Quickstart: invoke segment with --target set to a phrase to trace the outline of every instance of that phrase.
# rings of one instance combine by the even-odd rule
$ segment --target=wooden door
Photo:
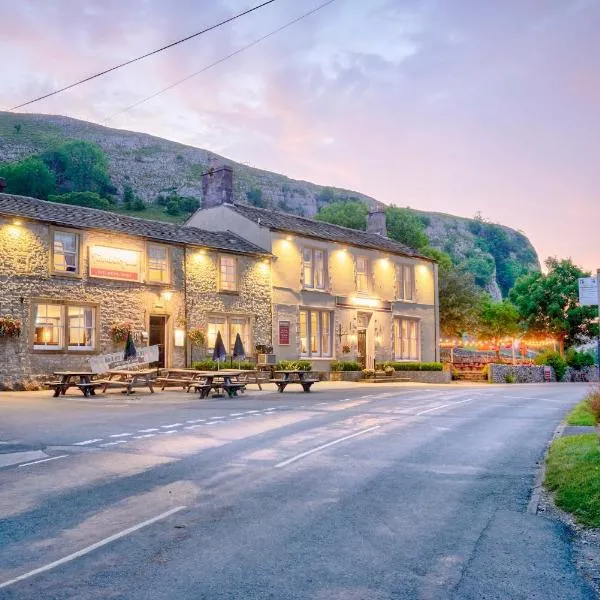
[[[358,341],[357,345],[359,362],[361,363],[363,369],[367,367],[367,333],[366,329],[358,330]]]
[[[152,365],[161,368],[166,367],[166,350],[165,346],[166,342],[166,331],[167,317],[161,316],[151,315],[149,323],[149,345],[158,345],[159,351],[159,357],[158,362]]]

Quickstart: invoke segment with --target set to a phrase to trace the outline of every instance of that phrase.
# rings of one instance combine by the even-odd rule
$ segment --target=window
[[[357,292],[362,293],[369,293],[369,262],[368,258],[364,257],[358,257],[356,260],[356,288]]]
[[[68,339],[68,350],[93,350],[95,347],[95,309],[92,307],[68,306],[67,311]]]
[[[325,289],[326,271],[325,267],[326,261],[326,250],[310,248],[303,248],[303,282],[304,288],[313,289]]]
[[[214,349],[217,333],[220,331],[227,352],[230,356],[234,347],[236,336],[239,332],[246,354],[250,355],[250,321],[248,317],[240,316],[210,315],[208,319],[208,349],[210,353]]]
[[[403,318],[398,318],[394,320],[394,346],[396,359],[403,360],[420,360],[419,343],[419,321],[415,319]]]
[[[237,277],[237,261],[235,257],[227,256],[220,256],[220,290],[234,292],[238,290]]]
[[[414,265],[396,265],[396,298],[399,300],[414,301]]]
[[[92,306],[81,306],[62,303],[41,302],[33,304],[33,349],[38,350],[73,351],[94,351],[96,347],[96,308]]]
[[[332,336],[332,323],[331,312],[327,311],[311,310],[302,310],[300,312],[300,351],[302,356],[317,357],[330,357],[332,354],[331,340]]]
[[[148,281],[152,283],[169,283],[170,279],[169,274],[169,261],[168,250],[165,246],[152,245],[148,245],[148,270],[147,268]]]
[[[53,272],[61,274],[79,274],[79,234],[63,231],[53,231]]]

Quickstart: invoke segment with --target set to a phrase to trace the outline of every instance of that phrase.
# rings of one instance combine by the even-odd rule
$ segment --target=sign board
[[[392,312],[392,304],[391,302],[373,298],[356,296],[350,297],[346,297],[336,296],[336,305],[340,307],[362,309],[369,309],[388,312]]]
[[[92,277],[137,282],[141,282],[141,251],[101,246],[91,246],[89,250],[89,276]]]
[[[579,278],[579,302],[581,306],[598,305],[598,277],[589,277],[585,278]]]
[[[128,367],[143,364],[153,363],[159,361],[159,349],[158,345],[154,345],[137,348],[137,355],[134,359],[124,360],[124,351],[120,352],[89,357],[90,370],[94,373],[104,373],[111,369],[122,367]]]
[[[279,345],[290,345],[290,321],[279,321]]]
[[[548,366],[544,366],[544,381],[551,381],[552,379],[552,368]]]

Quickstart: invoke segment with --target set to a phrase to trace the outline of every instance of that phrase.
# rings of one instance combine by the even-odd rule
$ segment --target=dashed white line
[[[133,439],[143,439],[155,437],[157,435],[156,434],[151,434],[146,434],[138,436],[134,436]]]
[[[214,416],[210,418],[213,420],[218,420],[223,419],[226,417],[222,416]]]
[[[127,443],[127,440],[119,440],[115,441],[102,444],[100,444],[100,447],[108,447],[120,444],[124,444]]]
[[[187,420],[186,422],[191,424],[205,422],[205,419],[197,419],[193,420]]]
[[[117,438],[124,437],[128,437],[134,435],[131,433],[120,433],[118,434],[113,434],[108,437],[113,438]]]
[[[234,417],[240,416],[245,413],[230,413],[229,416]]]
[[[87,554],[99,548],[124,537],[156,522],[166,518],[186,508],[185,506],[178,506],[157,516],[137,524],[131,527],[99,541],[80,550],[51,563],[23,574],[15,578],[0,583],[0,589],[53,569],[58,566],[62,565]]]
[[[164,431],[158,432],[163,435],[175,434],[178,432],[174,430],[167,430],[169,431]]]
[[[176,424],[162,425],[161,424],[161,428],[168,429],[181,426],[184,425],[181,423],[174,423]]]
[[[245,411],[244,415],[245,414],[252,414],[260,412],[257,410],[248,410],[250,411]]]
[[[29,462],[20,464],[19,463],[18,468],[24,467],[36,464],[52,461],[63,458],[69,456],[67,455],[58,455],[60,456],[51,457],[34,461]]]
[[[425,414],[448,407],[460,404],[467,402],[474,401],[472,400],[474,399],[470,398],[464,400],[446,404],[437,406],[435,407],[418,412],[415,416],[419,416]]]
[[[184,429],[188,430],[192,430],[201,427],[203,427],[203,424],[194,424],[196,425],[185,426]]]
[[[73,444],[73,445],[78,446],[83,446],[103,441],[103,438],[95,438],[97,439],[92,439],[79,442]]]
[[[160,430],[157,428],[146,428],[148,429],[142,429],[137,431],[141,433],[145,433],[156,432]]]

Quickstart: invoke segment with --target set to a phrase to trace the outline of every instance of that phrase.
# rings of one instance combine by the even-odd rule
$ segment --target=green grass
[[[584,400],[575,406],[568,415],[566,420],[568,425],[577,426],[594,426],[596,423],[594,416],[589,410],[587,400]]]
[[[547,488],[555,493],[555,502],[562,509],[573,514],[576,520],[583,525],[594,527],[600,527],[600,439],[597,434],[587,434],[575,436],[559,438],[552,445],[547,460],[547,466],[545,483]]]

